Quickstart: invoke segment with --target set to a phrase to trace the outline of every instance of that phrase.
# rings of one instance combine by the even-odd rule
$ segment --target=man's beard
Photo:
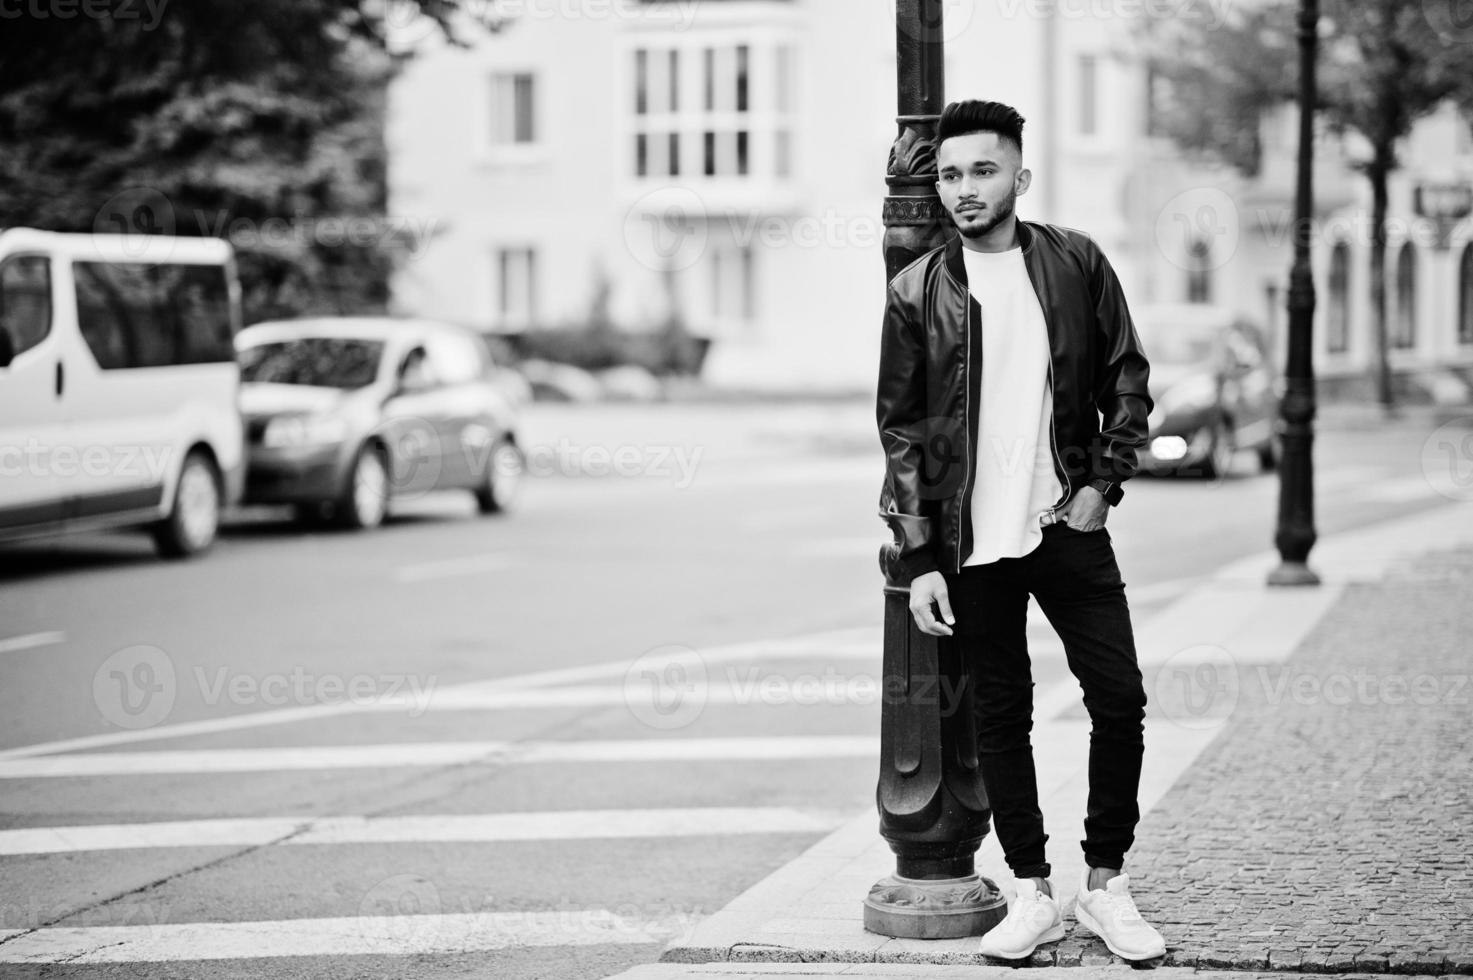
[[[1016,192],[1010,192],[1005,197],[987,211],[987,217],[979,224],[975,224],[965,227],[957,222],[957,229],[962,236],[969,239],[975,239],[985,236],[1015,213]]]

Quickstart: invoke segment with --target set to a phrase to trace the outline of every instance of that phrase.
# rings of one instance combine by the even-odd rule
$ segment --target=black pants
[[[1016,877],[1047,877],[1050,873],[1031,742],[1033,686],[1026,636],[1026,605],[1031,593],[1063,643],[1069,668],[1079,681],[1091,723],[1088,776],[1089,790],[1083,847],[1089,867],[1121,868],[1139,819],[1138,791],[1143,751],[1144,687],[1137,661],[1127,601],[1108,531],[1079,532],[1062,525],[1045,526],[1041,545],[1027,555],[944,573],[956,622],[954,640],[971,664],[976,680],[977,735],[981,771],[993,813],[994,826],[1008,864]]]

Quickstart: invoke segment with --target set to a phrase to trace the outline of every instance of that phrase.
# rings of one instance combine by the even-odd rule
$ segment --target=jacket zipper
[[[1055,397],[1054,376],[1051,340],[1048,358],[1049,370],[1049,430],[1050,446],[1059,469],[1059,473],[1063,475],[1063,485],[1064,495],[1051,507],[1051,512],[1055,511],[1070,498],[1072,485],[1057,448],[1054,405]]]
[[[969,290],[964,290],[965,318],[964,328],[966,339],[964,347],[963,378],[963,428],[962,437],[965,465],[963,471],[963,482],[957,508],[956,543],[956,573],[960,575],[962,567],[961,550],[962,546],[961,535],[964,517],[962,510],[966,505],[966,493],[972,469],[970,439],[970,384],[971,295]]]

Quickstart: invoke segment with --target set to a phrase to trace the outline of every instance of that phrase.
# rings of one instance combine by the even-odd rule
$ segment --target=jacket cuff
[[[912,580],[922,575],[938,570],[939,566],[935,556],[929,548],[904,557],[901,561]]]

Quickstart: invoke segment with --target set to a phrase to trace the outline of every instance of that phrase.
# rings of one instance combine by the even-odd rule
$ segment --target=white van
[[[17,228],[0,232],[0,541],[72,529],[148,524],[161,554],[176,558],[205,551],[215,538],[222,509],[238,499],[244,478],[243,427],[237,404],[239,373],[232,342],[240,326],[240,291],[231,247],[224,240],[96,234],[64,234]]]

